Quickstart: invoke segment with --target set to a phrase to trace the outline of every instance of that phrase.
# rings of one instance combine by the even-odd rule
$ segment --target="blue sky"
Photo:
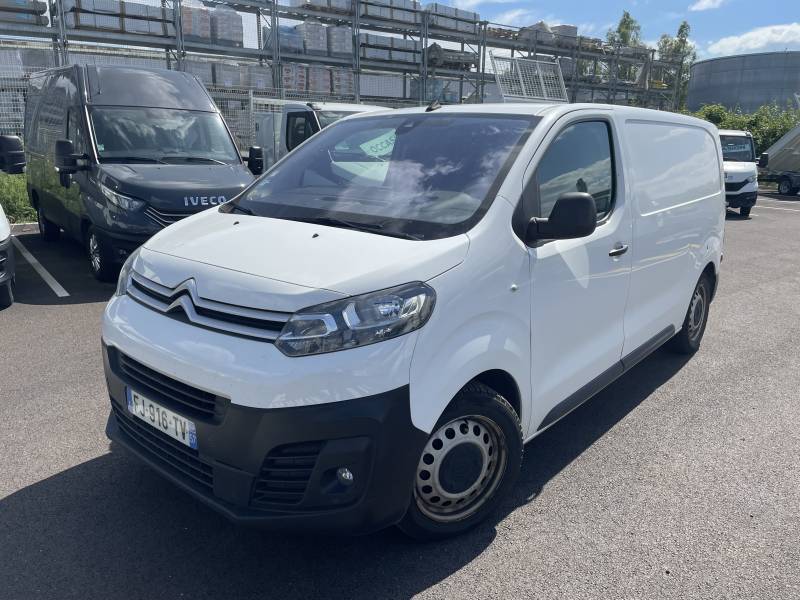
[[[789,49],[800,50],[800,0],[602,0],[598,1],[576,0],[560,0],[547,2],[510,0],[444,0],[449,4],[478,12],[485,19],[511,25],[522,26],[543,20],[550,24],[565,23],[579,26],[579,34],[595,37],[604,37],[607,29],[616,23],[624,10],[628,10],[641,24],[643,40],[654,45],[663,32],[674,35],[682,19],[688,20],[692,29],[691,37],[697,48],[699,58]]]

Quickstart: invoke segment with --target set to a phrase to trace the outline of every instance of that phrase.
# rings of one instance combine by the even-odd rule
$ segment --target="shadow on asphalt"
[[[3,599],[53,598],[118,599],[212,598],[237,600],[247,598],[408,598],[444,580],[479,556],[495,539],[497,522],[518,507],[532,501],[555,476],[682,368],[688,359],[661,349],[611,386],[527,445],[525,463],[513,496],[500,509],[494,520],[459,538],[441,543],[422,545],[407,540],[395,528],[362,538],[305,537],[242,529],[232,525],[161,478],[121,450],[93,459],[21,490],[0,501],[0,577]],[[526,526],[535,532],[536,517],[526,518]]]
[[[70,295],[66,297],[58,297],[48,286],[28,262],[17,250],[15,300],[19,304],[40,305],[62,305],[104,302],[110,298],[114,291],[114,283],[101,283],[91,275],[83,246],[63,235],[57,241],[49,242],[43,241],[36,232],[15,233],[17,239]]]

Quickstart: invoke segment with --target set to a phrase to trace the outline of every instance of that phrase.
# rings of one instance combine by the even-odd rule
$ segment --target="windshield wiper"
[[[250,209],[240,205],[236,202],[231,202],[224,206],[219,209],[224,212],[238,212],[246,215],[255,216],[255,213]],[[227,206],[228,208],[223,211],[223,207]]]
[[[221,165],[225,165],[228,164],[223,161],[216,159],[207,157],[203,157],[184,155],[163,155],[160,160],[168,159],[181,160],[189,162],[208,162]]]
[[[301,218],[290,219],[304,222],[321,225],[351,229],[384,235],[388,236],[414,240],[420,240],[420,237],[409,233],[384,229],[384,225],[380,223],[362,223],[350,221],[333,217],[321,217]]]

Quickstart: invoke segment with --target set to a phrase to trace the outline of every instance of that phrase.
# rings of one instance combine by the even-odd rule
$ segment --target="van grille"
[[[117,351],[117,359],[120,373],[128,384],[141,393],[155,395],[154,400],[167,401],[181,413],[207,420],[213,419],[222,409],[217,396],[210,392],[198,389],[171,378],[148,367]]]
[[[254,485],[251,500],[251,505],[256,508],[271,509],[278,508],[287,509],[301,502],[305,494],[308,484],[324,442],[308,442],[280,446],[270,451],[265,460]]]
[[[184,445],[161,432],[147,425],[128,415],[113,402],[112,409],[120,429],[139,450],[153,459],[164,467],[195,484],[201,486],[206,492],[211,492],[213,488],[213,470],[211,465],[201,460],[197,451]]]
[[[740,190],[749,182],[745,181],[739,182],[726,182],[725,185],[726,192],[735,192]]]
[[[195,213],[192,212],[170,212],[162,211],[148,205],[144,210],[144,214],[154,222],[161,227],[166,227]]]
[[[271,342],[277,338],[291,314],[250,308],[209,300],[199,296],[193,279],[188,279],[174,288],[170,288],[154,282],[134,272],[127,290],[129,296],[147,307],[188,323],[234,335]]]

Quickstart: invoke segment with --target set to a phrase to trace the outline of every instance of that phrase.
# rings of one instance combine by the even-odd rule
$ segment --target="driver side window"
[[[286,135],[286,142],[287,148],[290,152],[315,133],[313,125],[309,114],[304,112],[295,112],[287,114]]]
[[[536,169],[534,176],[534,185],[535,195],[538,199],[535,216],[548,218],[558,197],[568,192],[584,192],[592,195],[596,204],[598,221],[608,215],[613,207],[615,178],[612,146],[609,125],[603,121],[587,121],[573,124],[563,129],[547,149]]]

